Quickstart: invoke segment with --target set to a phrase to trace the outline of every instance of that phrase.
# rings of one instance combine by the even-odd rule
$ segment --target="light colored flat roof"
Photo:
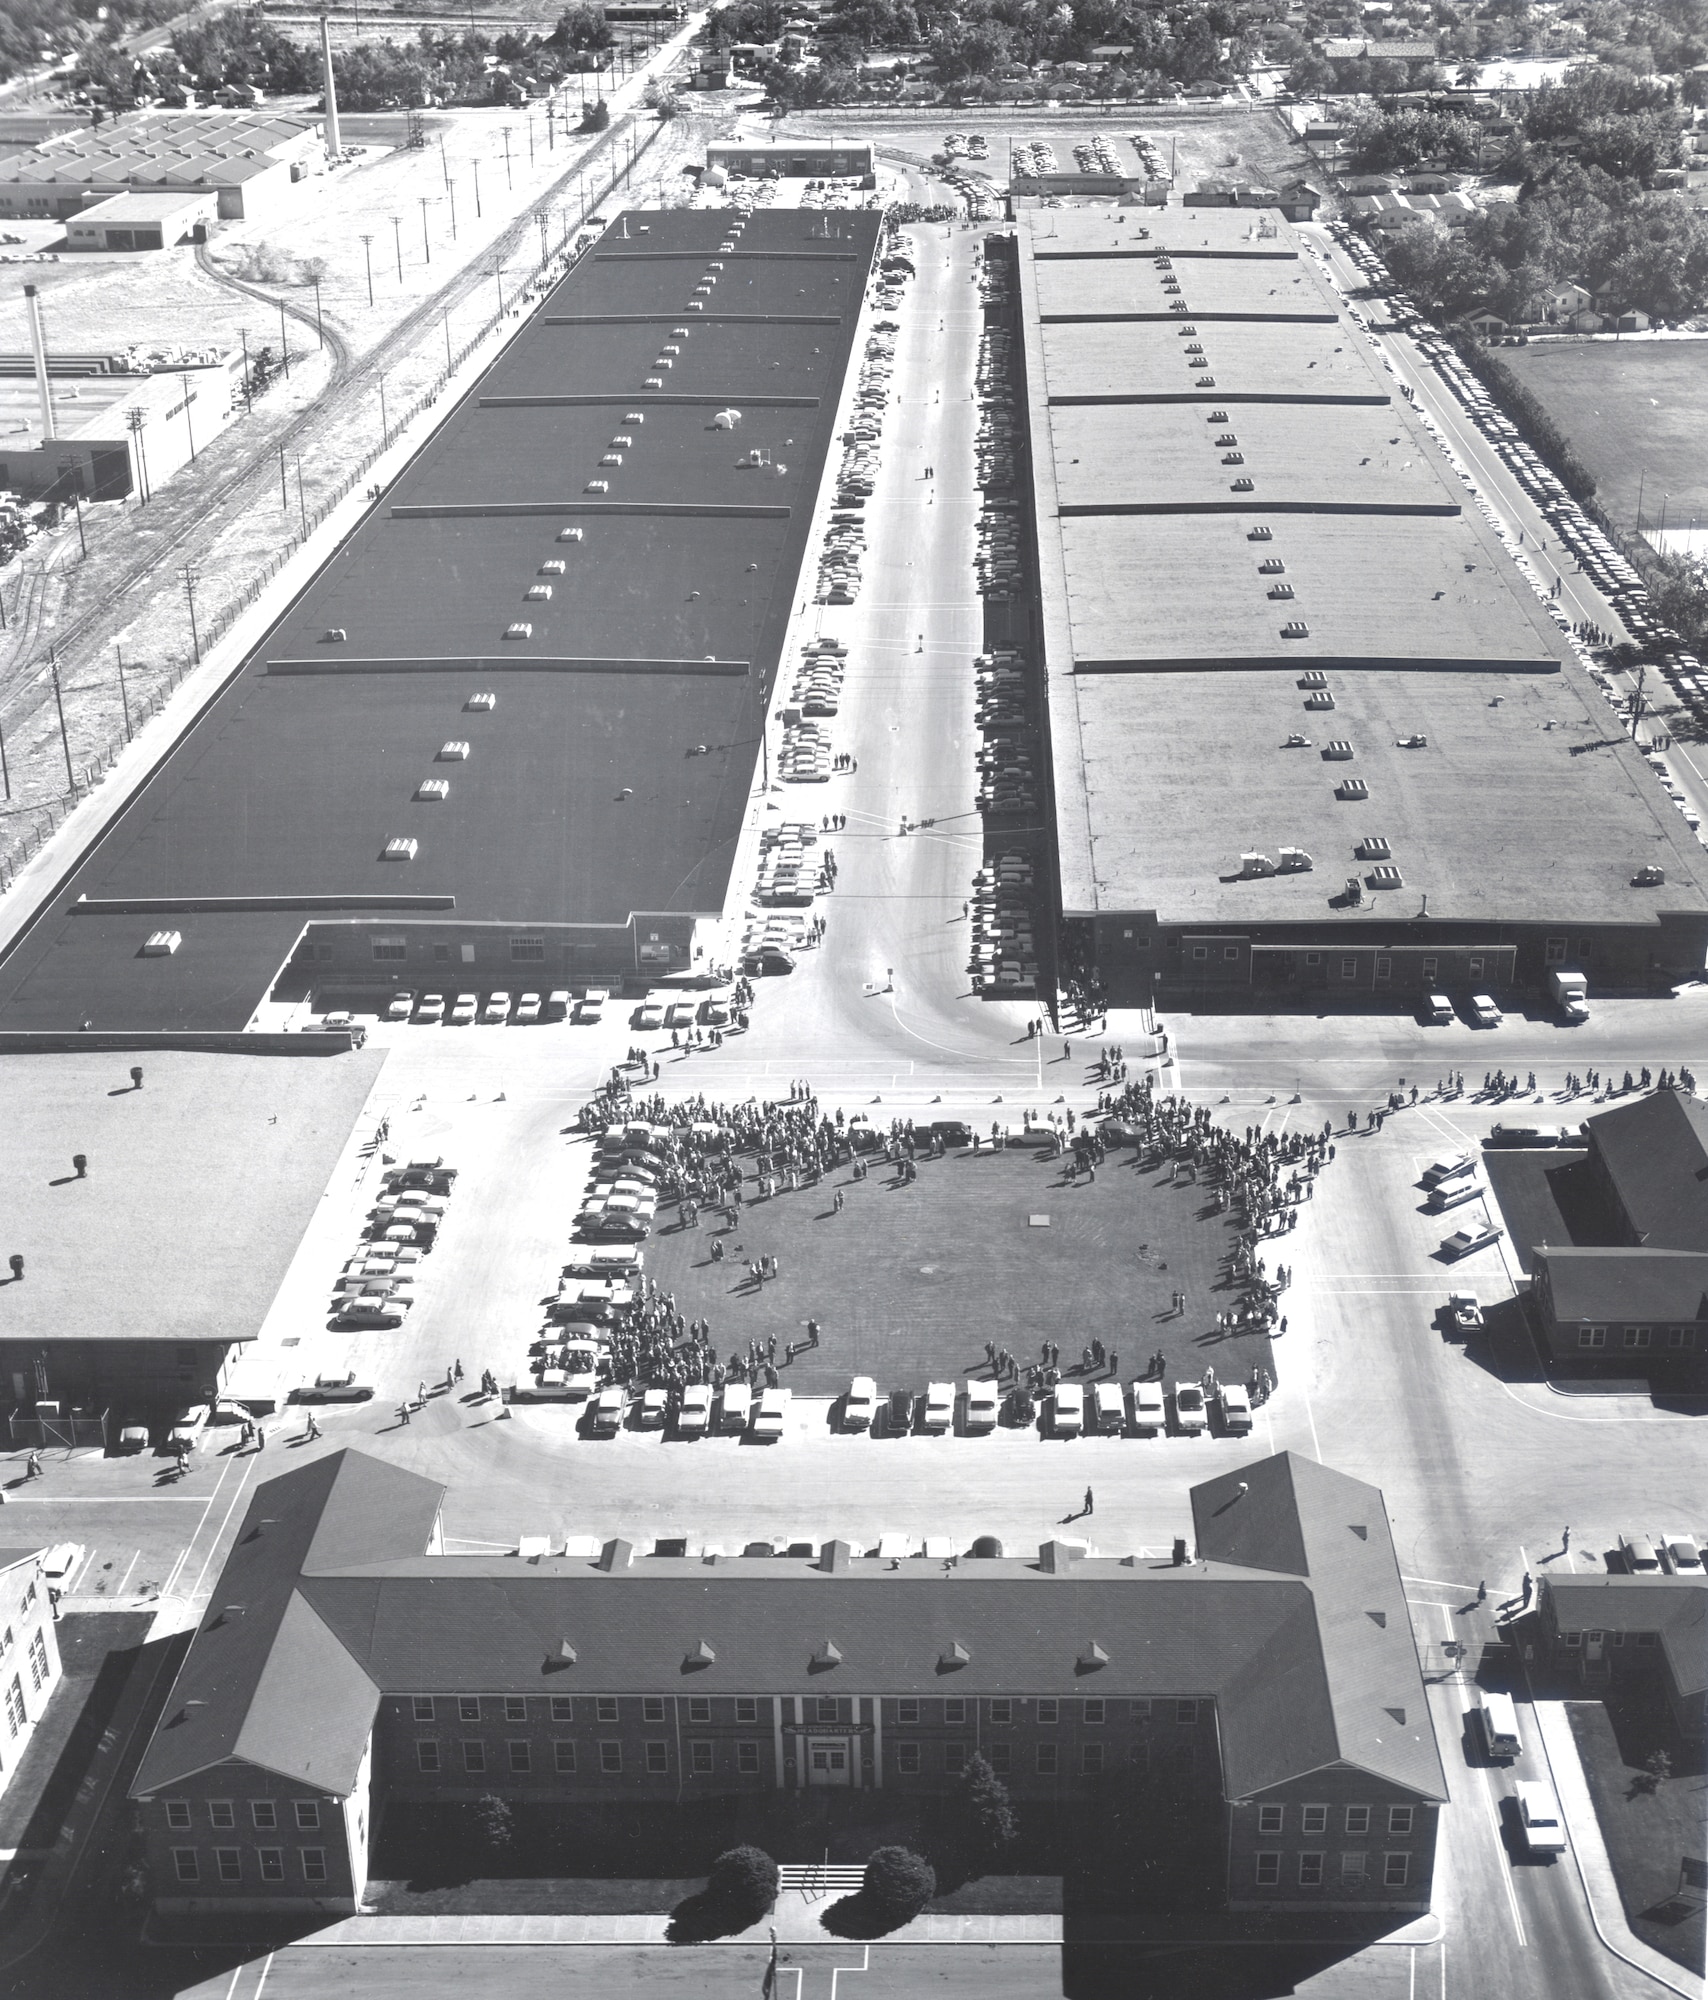
[[[1450,920],[1645,923],[1664,911],[1708,909],[1708,858],[1611,717],[1532,587],[1331,289],[1292,226],[1222,209],[1156,218],[1151,243],[1235,255],[1174,258],[1185,296],[1209,295],[1190,264],[1212,272],[1222,310],[1268,310],[1280,269],[1294,310],[1335,314],[1334,324],[1204,320],[1196,330],[1215,392],[1198,391],[1178,327],[1161,318],[1045,325],[1047,310],[1093,311],[1092,299],[1139,300],[1162,276],[1149,261],[1104,255],[1119,234],[1105,213],[1055,210],[1022,221],[1019,234],[1046,684],[1050,712],[1063,909],[1072,914],[1132,910],[1203,930],[1281,923],[1347,928],[1418,912]],[[1402,886],[1342,913],[1329,900],[1380,857],[1399,869]],[[1311,871],[1239,880],[1241,855],[1304,849]],[[1325,675],[1334,708],[1306,709],[1311,671]],[[1634,890],[1632,875],[1651,862],[1667,871],[1664,888]],[[1344,803],[1336,786],[1360,778],[1369,797]],[[1387,857],[1356,854],[1367,835],[1388,840]],[[1352,746],[1349,761],[1323,755],[1331,741]]]
[[[163,221],[206,202],[210,197],[210,191],[185,189],[172,191],[147,191],[131,190],[104,199],[71,218],[72,222],[97,221],[103,224],[119,226],[129,223]]]

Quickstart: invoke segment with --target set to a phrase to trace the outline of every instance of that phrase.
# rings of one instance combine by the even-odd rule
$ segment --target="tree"
[[[489,1793],[479,1798],[474,1807],[475,1822],[480,1835],[487,1846],[496,1853],[508,1850],[514,1842],[516,1831],[515,1812],[511,1804],[500,1795]]]
[[[754,1845],[741,1845],[721,1853],[713,1863],[706,1889],[708,1899],[733,1918],[741,1918],[741,1928],[758,1921],[773,1907],[779,1890],[781,1873],[772,1857]]]
[[[584,132],[596,132],[608,129],[610,122],[610,113],[607,103],[602,97],[588,107],[582,118],[579,129]]]
[[[554,46],[572,50],[609,47],[615,38],[603,10],[594,6],[578,4],[567,7],[560,16],[549,40]]]
[[[924,1859],[900,1845],[877,1848],[867,1860],[861,1894],[875,1916],[891,1927],[917,1916],[936,1893],[936,1873]]]
[[[1007,1787],[983,1754],[975,1754],[966,1766],[959,1784],[957,1802],[964,1820],[972,1857],[980,1872],[1002,1862],[1018,1835],[1018,1824]]]

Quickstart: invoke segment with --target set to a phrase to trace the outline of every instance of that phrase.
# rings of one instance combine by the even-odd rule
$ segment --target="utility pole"
[[[431,259],[427,220],[427,212],[435,198],[422,196],[418,198],[421,206],[424,253],[424,261],[430,265]]]
[[[476,205],[477,219],[481,218],[483,213],[481,202],[478,159],[471,162],[474,180],[474,190]]]
[[[321,305],[320,282],[318,276],[310,278],[314,290],[317,336],[317,347],[323,347],[324,342]]]
[[[497,287],[499,303],[499,317],[504,316],[505,306],[502,282],[502,264],[495,261],[492,271]]]
[[[127,743],[133,739],[132,723],[128,703],[128,692],[125,679],[122,644],[115,642],[118,664],[118,675],[122,701]]]
[[[199,632],[196,617],[194,590],[196,572],[193,566],[185,565],[180,571],[185,583],[191,626],[194,663],[199,666],[201,662],[199,643]]]
[[[243,386],[246,414],[252,415],[251,377],[251,369],[247,339],[247,328],[240,330],[244,359],[243,372]]]
[[[379,397],[381,406],[382,422],[382,449],[389,444],[389,425],[386,406],[385,379],[381,376],[378,383]]]
[[[455,200],[455,184],[454,179],[447,179],[446,185],[448,192],[451,233],[455,242],[458,236]]]
[[[285,448],[281,445],[279,452],[279,462],[281,482],[281,507],[288,512],[288,490]]]
[[[305,540],[309,532],[307,517],[300,455],[297,455],[295,462],[299,505],[299,513],[303,535]]]
[[[510,126],[506,125],[500,128],[504,146],[504,154],[506,171],[507,189],[513,186],[511,174]]]
[[[374,302],[371,257],[371,245],[373,240],[373,234],[369,232],[362,232],[361,237],[364,247],[366,279],[369,307],[373,308]]]
[[[398,280],[401,286],[403,280],[403,268],[401,250],[401,232],[402,216],[394,214],[389,217],[394,229],[394,243],[396,255],[396,264]]]
[[[69,792],[74,796],[77,790],[64,714],[56,646],[50,653],[51,671],[66,766]]]
[[[72,495],[80,543],[80,560],[87,560],[87,548],[81,513],[81,493],[75,486],[72,490]]]
[[[190,463],[194,465],[196,457],[191,409],[192,394],[187,373],[181,372],[181,380],[184,397],[183,404],[188,438]]]
[[[12,796],[10,787],[9,766],[6,757],[3,724],[0,724],[0,781],[3,781],[5,799],[9,802]]]
[[[444,307],[442,313],[447,359],[447,373],[451,372],[454,367],[451,338],[449,324],[449,307]]]
[[[290,372],[287,321],[284,303],[281,298],[278,303],[281,331],[281,343],[284,372],[288,381]]]
[[[534,138],[534,132],[531,107],[526,114],[526,126],[528,138],[529,159],[530,167],[534,164],[535,159]]]

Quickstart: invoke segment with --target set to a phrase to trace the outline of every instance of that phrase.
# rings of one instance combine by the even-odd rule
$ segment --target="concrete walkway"
[[[1629,1928],[1564,1703],[1538,1700],[1533,1705],[1551,1775],[1595,1928],[1607,1948],[1627,1963],[1688,2000],[1701,2000],[1706,1984],[1638,1938]]]
[[[434,1917],[362,1916],[334,1924],[298,1942],[316,1947],[431,1946],[560,1946],[665,1945],[670,1918],[666,1913],[645,1914],[536,1916],[468,1915]],[[939,1945],[1060,1944],[1063,1935],[1061,1915],[926,1914],[882,1937],[885,1944]],[[812,1896],[785,1890],[768,1917],[746,1931],[710,1942],[748,1947],[768,1945],[773,1931],[781,1943],[845,1943],[821,1926],[822,1914],[838,1900],[835,1894]]]

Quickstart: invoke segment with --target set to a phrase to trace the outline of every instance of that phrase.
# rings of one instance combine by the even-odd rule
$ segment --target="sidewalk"
[[[1629,1928],[1563,1702],[1536,1700],[1532,1705],[1594,1926],[1606,1947],[1618,1957],[1687,2000],[1701,2000],[1706,1985],[1637,1938]]]

